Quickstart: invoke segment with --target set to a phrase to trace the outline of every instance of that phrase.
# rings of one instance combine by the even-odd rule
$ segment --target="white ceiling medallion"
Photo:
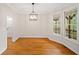
[[[37,21],[38,17],[38,14],[35,13],[34,6],[35,3],[32,3],[32,11],[30,15],[29,13],[29,20],[32,21]]]

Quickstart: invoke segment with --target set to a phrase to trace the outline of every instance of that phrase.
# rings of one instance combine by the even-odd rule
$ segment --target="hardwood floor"
[[[8,41],[8,46],[7,50],[2,53],[2,55],[77,55],[75,53],[70,50],[66,47],[60,44],[53,41],[48,40],[50,39],[44,38],[20,38],[15,42],[13,43],[11,38],[9,38]]]

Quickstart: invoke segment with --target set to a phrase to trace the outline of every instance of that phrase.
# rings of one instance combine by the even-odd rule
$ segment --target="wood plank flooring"
[[[2,55],[77,55],[75,53],[70,50],[66,47],[56,42],[52,41],[48,40],[50,39],[44,38],[19,38],[16,42],[12,42],[12,40],[10,37],[8,40],[8,46],[7,50],[2,53]]]

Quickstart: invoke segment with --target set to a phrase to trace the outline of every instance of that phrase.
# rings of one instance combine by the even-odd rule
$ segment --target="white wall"
[[[3,51],[4,53],[4,49],[5,51],[7,47],[7,36],[10,37],[14,38],[13,39],[13,41],[18,37],[15,35],[17,32],[17,26],[18,22],[17,24],[16,22],[18,18],[17,19],[18,16],[14,11],[4,4],[0,4],[0,55]],[[7,31],[7,16],[11,16],[9,17],[13,18],[13,24],[12,24],[10,29],[9,27]]]
[[[49,26],[50,32],[49,31],[50,35],[49,33],[49,39],[55,41],[56,41],[64,45],[76,53],[79,54],[79,7],[78,6],[79,4],[76,4],[74,5],[61,10],[57,11],[53,13],[50,13],[49,20],[50,18],[49,22]],[[78,21],[77,26],[78,29],[77,30],[78,32],[77,33],[78,35],[77,40],[66,38],[68,37],[65,37],[64,24],[64,17],[63,19],[64,15],[64,11],[68,10],[72,8],[75,8],[75,6],[78,10],[78,14],[77,17],[78,15],[77,20],[78,18],[77,23]],[[56,14],[57,13],[61,15],[60,21],[61,19],[61,34],[57,34],[53,33],[53,29],[52,18],[53,14]]]
[[[7,36],[6,25],[6,21],[5,10],[4,6],[1,4],[0,5],[0,55],[7,47]]]
[[[12,15],[10,15],[13,19],[14,22],[13,22],[13,27],[8,30],[8,35],[10,37],[12,34],[13,33],[13,41],[16,41],[16,38],[18,38],[18,37],[47,37],[48,34],[48,20],[47,19],[48,19],[48,15],[47,14],[40,14],[38,15],[38,21],[29,21],[29,14],[26,13],[26,14],[18,14],[18,16],[15,15],[14,13],[12,14],[12,12],[9,12],[9,14],[12,14]],[[15,16],[16,19],[14,20],[14,18],[13,17]],[[13,15],[14,15],[14,16]],[[17,18],[16,17],[17,17]],[[12,29],[13,28],[13,29]],[[13,31],[13,32],[12,32]]]
[[[48,17],[47,16],[49,15],[43,14],[39,14],[38,19],[37,21],[29,21],[29,16],[26,12],[26,15],[22,14],[19,15],[19,18],[17,22],[18,24],[18,37],[47,37],[48,33],[48,22],[47,21]]]

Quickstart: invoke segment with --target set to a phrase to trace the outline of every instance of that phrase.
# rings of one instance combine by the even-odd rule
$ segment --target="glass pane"
[[[66,35],[68,38],[77,39],[77,10],[75,8],[74,10],[70,10],[70,11],[64,13],[65,21],[65,27]]]
[[[60,33],[60,26],[59,17],[55,17],[57,16],[53,17],[53,29],[54,33]]]

